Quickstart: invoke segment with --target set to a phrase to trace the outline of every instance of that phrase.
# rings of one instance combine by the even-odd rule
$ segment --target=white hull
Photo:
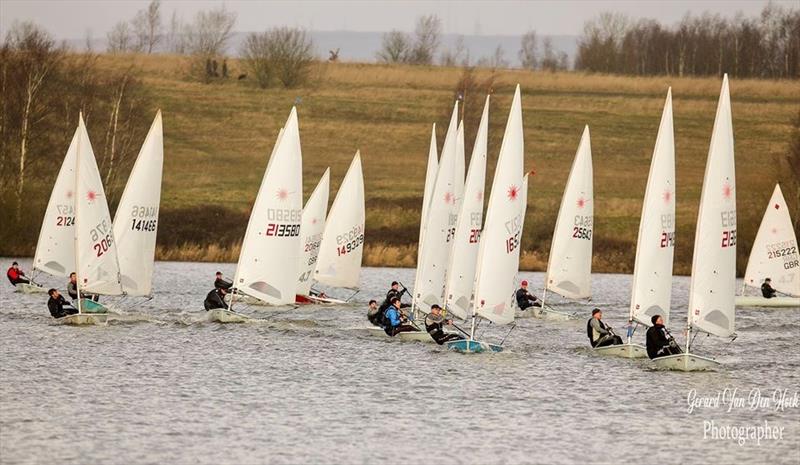
[[[16,285],[16,292],[20,292],[26,294],[30,294],[47,293],[47,289],[38,285],[21,283]]]
[[[223,323],[241,323],[249,321],[251,318],[245,315],[234,312],[224,309],[216,309],[208,311],[208,317],[209,321]]]
[[[236,294],[234,305],[238,304],[262,306],[269,306],[271,305],[259,299],[243,294]],[[224,300],[226,304],[230,303],[230,298],[231,294],[226,294]]]
[[[76,326],[95,325],[106,325],[108,314],[92,314],[82,313],[78,314],[70,315],[54,320],[59,324]]]
[[[309,304],[320,305],[346,305],[349,303],[347,301],[326,297],[307,295],[301,295],[296,295],[295,303],[305,305]]]
[[[640,345],[627,343],[625,344],[620,344],[616,345],[599,347],[593,349],[593,352],[599,355],[610,356],[614,356],[626,358],[648,358],[646,348]]]
[[[788,297],[784,296],[771,298],[768,299],[761,296],[736,296],[735,303],[737,307],[760,307],[783,308],[800,308],[800,297]]]
[[[405,342],[426,342],[435,343],[427,332],[423,331],[418,331],[416,332],[405,332],[399,333],[392,338],[398,340]],[[382,328],[376,327],[372,327],[367,329],[370,334],[377,337],[389,338],[389,337]]]
[[[552,308],[530,307],[524,311],[517,310],[517,316],[525,316],[552,321],[568,321],[578,319],[578,314],[574,312],[563,311]]]
[[[653,359],[653,364],[658,368],[664,370],[683,371],[687,372],[696,371],[712,370],[720,366],[720,363],[710,358],[704,357],[689,353],[690,354],[682,354],[666,356]]]

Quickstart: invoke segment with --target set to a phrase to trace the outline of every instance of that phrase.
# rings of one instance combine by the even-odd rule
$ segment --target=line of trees
[[[671,28],[651,19],[633,21],[624,15],[605,12],[585,24],[583,33],[579,40],[575,69],[586,71],[635,75],[663,75],[696,76],[730,74],[735,77],[772,78],[800,78],[800,9],[791,9],[769,2],[758,17],[746,17],[740,13],[732,19],[706,13],[700,16],[686,15],[680,23]]]
[[[0,210],[17,219],[17,227],[31,227],[37,230],[40,219],[37,208],[43,208],[52,185],[78,122],[78,115],[81,111],[92,136],[93,146],[110,198],[118,194],[118,176],[126,171],[138,151],[153,115],[149,97],[137,75],[137,69],[130,67],[116,70],[98,69],[97,55],[89,53],[78,55],[70,54],[64,45],[58,45],[46,31],[30,22],[12,24],[0,48]],[[14,228],[14,222],[1,221],[0,231],[4,236]],[[25,236],[36,237],[28,231]]]

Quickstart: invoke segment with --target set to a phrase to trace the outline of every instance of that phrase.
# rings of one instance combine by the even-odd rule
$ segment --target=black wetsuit
[[[592,317],[587,321],[587,335],[589,338],[592,347],[601,347],[611,345],[617,345],[623,343],[622,339],[618,336],[612,333],[610,329],[603,321]],[[597,333],[597,337],[595,338],[595,332]]]
[[[70,281],[67,286],[67,290],[68,294],[73,301],[77,300],[78,298],[77,284]],[[99,302],[99,295],[96,295],[84,293],[81,298],[89,299],[95,302]]]
[[[61,318],[65,316],[79,313],[77,309],[71,306],[61,294],[56,298],[50,297],[47,304],[49,310],[52,317],[57,318]]]
[[[657,324],[647,330],[646,335],[646,347],[649,359],[653,359],[669,355],[679,354],[681,353],[680,349],[676,346],[671,345],[671,339],[666,332],[666,328],[662,325]]]
[[[431,313],[426,316],[425,321],[426,330],[437,344],[442,345],[446,342],[456,340],[465,339],[461,336],[453,333],[449,334],[444,331],[443,327],[445,320],[441,315],[434,315]]]
[[[533,306],[537,307],[541,307],[541,304],[536,297],[523,288],[521,288],[516,291],[516,300],[518,307],[522,310],[526,309]]]
[[[761,288],[762,294],[764,298],[772,298],[776,297],[777,293],[777,292],[769,283],[765,282],[761,285]]]
[[[232,286],[232,283],[224,279],[220,278],[216,278],[214,284],[215,289],[219,289],[221,288],[229,291]]]
[[[214,289],[208,293],[206,298],[204,302],[204,307],[206,311],[214,309],[227,308],[227,306],[224,300],[223,295],[218,289]]]

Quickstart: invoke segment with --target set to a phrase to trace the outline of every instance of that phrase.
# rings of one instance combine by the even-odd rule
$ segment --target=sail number
[[[675,231],[671,232],[662,232],[661,234],[660,247],[662,248],[673,247],[675,240]]]
[[[347,243],[337,247],[337,255],[340,256],[345,255],[358,249],[364,242],[364,236],[365,235],[361,234],[355,238]]]
[[[481,233],[481,229],[471,229],[470,232],[469,239],[469,243],[478,243],[480,238]]]
[[[511,253],[517,249],[520,245],[520,232],[517,233],[510,237],[505,241],[506,247],[506,252]]]
[[[588,228],[574,226],[573,231],[572,237],[580,239],[591,240],[592,238],[592,229]]]
[[[451,227],[447,229],[447,233],[446,242],[448,242],[448,243],[454,238],[455,234],[455,228],[453,227]]]
[[[768,259],[783,257],[792,255],[797,254],[797,247],[789,247],[787,248],[778,249],[772,250],[768,250]]]
[[[104,219],[93,228],[90,232],[90,236],[93,243],[92,247],[96,253],[96,257],[100,257],[110,249],[113,244],[113,236],[111,232],[111,228],[107,221]]]
[[[75,225],[74,208],[70,205],[56,205],[56,209],[59,215],[56,219],[56,226],[60,226],[69,227]]]
[[[266,236],[283,237],[294,237],[299,236],[300,232],[300,224],[286,224],[268,223],[266,231]]]
[[[146,232],[152,232],[156,231],[157,220],[145,220],[133,218],[132,223],[131,230]]]
[[[721,247],[724,248],[728,247],[732,247],[736,245],[736,229],[732,230],[724,230],[722,233]]]
[[[72,226],[75,224],[74,217],[70,216],[58,216],[57,218],[56,225],[59,226],[63,226],[67,227]]]

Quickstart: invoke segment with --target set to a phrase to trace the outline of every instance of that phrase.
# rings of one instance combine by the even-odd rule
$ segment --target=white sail
[[[458,126],[456,137],[455,179],[455,187],[456,207],[457,211],[460,210],[460,206],[463,199],[465,186],[465,132],[463,121],[461,121]]]
[[[458,104],[456,101],[439,162],[436,179],[431,195],[431,200],[427,214],[426,226],[422,238],[423,250],[417,269],[414,288],[413,307],[427,313],[433,304],[441,305],[444,300],[445,275],[451,249],[457,211],[455,191],[457,123]]]
[[[474,145],[457,221],[452,251],[446,279],[446,309],[455,316],[464,320],[470,316],[470,300],[472,296],[483,216],[485,179],[487,154],[489,95],[487,97]]]
[[[316,265],[326,219],[326,215],[329,195],[329,178],[330,169],[327,168],[311,195],[307,201],[302,213],[301,230],[301,253],[299,263],[299,275],[296,293],[300,295],[308,295],[311,289],[313,275]]]
[[[745,286],[759,288],[766,278],[771,278],[772,287],[781,293],[796,297],[800,295],[800,264],[797,239],[786,203],[779,185],[776,184],[774,191],[762,220],[752,247],[744,278]]]
[[[302,212],[302,158],[296,109],[293,107],[283,130],[279,135],[268,164],[251,213],[241,250],[234,281],[234,285],[239,291],[273,305],[294,303],[297,284],[297,270],[300,252],[300,227]]]
[[[560,207],[550,250],[546,280],[546,289],[573,300],[591,297],[591,278],[593,215],[593,175],[589,127],[586,126],[583,133],[570,173]]]
[[[520,248],[527,199],[527,177],[523,176],[524,148],[520,89],[519,84],[516,89],[508,119],[494,176],[483,230],[480,241],[474,288],[474,313],[497,324],[506,324],[513,321],[515,312],[512,303],[516,276],[518,272]]]
[[[436,133],[436,126],[434,122],[432,130],[427,166],[420,220],[420,229],[418,243],[418,251],[417,265],[421,262],[422,249],[423,243],[423,234],[427,220],[427,214],[434,185],[438,169],[438,159]]]
[[[352,288],[358,288],[365,238],[365,201],[364,184],[360,152],[356,152],[353,160],[341,184],[330,210],[324,229],[314,276],[317,282],[330,286]]]
[[[77,147],[75,186],[74,192],[76,221],[75,236],[76,270],[78,287],[81,294],[85,293],[109,295],[119,295],[123,292],[120,280],[120,274],[116,244],[114,239],[112,221],[97,164],[82,117],[80,117]]]
[[[123,291],[128,295],[141,296],[151,295],[161,190],[163,159],[163,136],[161,111],[159,111],[140,150],[115,215],[113,231],[117,247]]]
[[[75,270],[75,210],[74,206],[75,176],[77,153],[77,144],[81,128],[77,128],[68,149],[52,191],[42,224],[33,263],[34,268],[57,277],[66,277]]]
[[[734,333],[735,307],[736,240],[736,195],[733,134],[728,79],[725,74],[719,100],[704,177],[695,236],[688,316],[689,326],[721,337],[728,337]]]
[[[651,317],[657,314],[661,315],[667,325],[670,309],[675,232],[675,210],[676,200],[674,138],[673,131],[672,97],[669,89],[662,115],[651,163],[639,227],[630,308],[630,318],[649,327]]]

